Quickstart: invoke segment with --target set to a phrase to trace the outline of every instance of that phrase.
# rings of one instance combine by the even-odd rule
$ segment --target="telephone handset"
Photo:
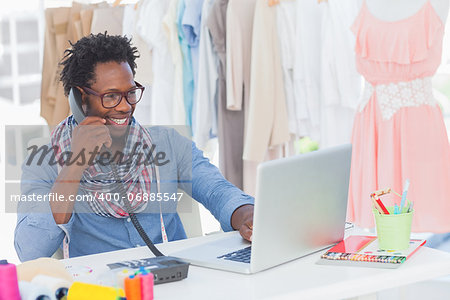
[[[82,107],[82,97],[81,92],[76,87],[70,89],[69,96],[69,104],[73,114],[75,121],[79,124],[87,117]],[[129,213],[130,218],[133,224],[141,237],[152,252],[156,256],[164,256],[154,245],[146,233],[137,219],[135,213]],[[122,196],[122,199],[128,199],[126,195],[126,191],[118,174],[117,166],[114,162],[110,162],[111,167],[113,175],[115,180],[118,184],[117,187],[119,192]],[[126,211],[130,212],[131,208],[129,202],[125,200],[124,202]],[[109,152],[109,148],[108,150],[103,144],[102,149]]]
[[[79,124],[83,121],[86,116],[85,112],[83,111],[82,104],[82,97],[81,92],[77,89],[79,88],[71,88],[70,92],[69,93],[69,104],[73,115],[76,122]]]

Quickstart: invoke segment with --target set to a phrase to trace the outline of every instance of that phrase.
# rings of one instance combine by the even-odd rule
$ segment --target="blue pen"
[[[399,208],[396,203],[394,206],[394,214],[399,214]]]
[[[404,205],[406,200],[406,196],[409,188],[410,182],[409,178],[408,180],[407,178],[404,185],[404,187],[402,195],[400,209],[400,213],[402,213]]]

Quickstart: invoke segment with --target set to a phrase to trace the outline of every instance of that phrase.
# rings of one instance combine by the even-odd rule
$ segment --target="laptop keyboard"
[[[246,263],[250,263],[251,253],[251,246],[232,252],[228,253],[218,257],[216,258],[222,259],[229,260]]]

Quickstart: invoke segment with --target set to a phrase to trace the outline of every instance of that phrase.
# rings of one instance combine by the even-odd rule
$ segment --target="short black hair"
[[[136,47],[132,47],[131,42],[126,36],[114,35],[108,35],[106,31],[105,33],[91,34],[80,39],[74,45],[70,41],[71,48],[65,50],[64,55],[60,63],[63,68],[60,75],[60,79],[63,83],[65,95],[69,94],[71,88],[76,86],[85,87],[90,87],[95,78],[94,69],[98,63],[115,62],[121,63],[127,61],[132,71],[133,75],[135,75],[136,64],[135,60],[140,56]]]

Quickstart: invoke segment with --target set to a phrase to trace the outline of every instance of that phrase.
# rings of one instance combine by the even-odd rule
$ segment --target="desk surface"
[[[422,246],[404,265],[397,269],[385,269],[341,266],[315,265],[323,251],[296,260],[253,275],[246,275],[198,267],[190,265],[188,278],[178,282],[164,284],[155,286],[155,299],[265,299],[342,299],[372,293],[381,290],[444,276],[450,274],[450,253],[444,252]],[[62,261],[70,271],[76,275],[76,280],[98,284],[102,274],[108,270],[105,264],[121,261],[149,257],[153,256],[148,248],[144,247],[128,249],[74,258]],[[224,234],[239,234],[232,232],[161,244],[157,246],[164,254],[169,255],[175,251],[218,238]]]

